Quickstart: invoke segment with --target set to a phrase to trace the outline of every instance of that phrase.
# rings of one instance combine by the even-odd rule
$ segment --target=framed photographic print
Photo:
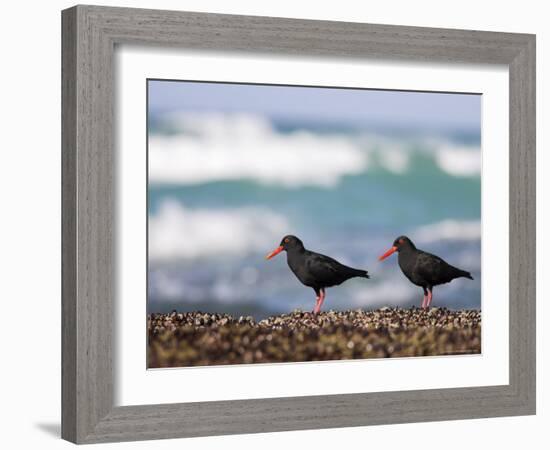
[[[481,94],[375,90],[152,79],[147,81],[148,127],[148,368],[247,363],[284,362],[481,353]],[[389,264],[377,264],[374,252],[393,242],[387,256],[397,251],[400,270]],[[428,246],[469,268],[473,275],[417,248],[416,244]],[[441,293],[438,303],[454,309],[431,308],[431,289],[457,279]],[[263,256],[270,242],[275,248],[267,260],[284,251],[289,267],[281,261],[266,265]],[[305,244],[339,255],[346,263],[370,270],[356,269],[327,256],[306,249]],[[409,289],[407,279],[421,289]]]
[[[85,6],[63,10],[63,438],[79,443],[200,436],[527,414],[535,412],[535,39],[532,35]]]

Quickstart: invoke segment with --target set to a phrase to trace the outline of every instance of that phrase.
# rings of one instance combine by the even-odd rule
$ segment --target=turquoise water
[[[471,272],[475,280],[458,280],[434,290],[434,305],[452,308],[480,307],[480,229],[481,213],[480,136],[475,130],[390,130],[340,126],[336,124],[295,124],[254,117],[158,116],[151,120],[149,140],[149,188],[148,192],[149,246],[148,311],[196,310],[251,314],[260,317],[299,308],[310,311],[314,303],[314,291],[299,284],[287,267],[284,254],[266,262],[263,256],[276,247],[284,234],[295,234],[303,240],[307,248],[327,254],[356,267],[369,270],[372,280],[352,280],[327,292],[326,309],[338,309],[419,305],[423,291],[408,282],[400,272],[395,256],[380,264],[376,258],[386,250],[398,235],[407,234],[419,247],[442,256],[451,263]],[[211,161],[222,158],[218,166]]]

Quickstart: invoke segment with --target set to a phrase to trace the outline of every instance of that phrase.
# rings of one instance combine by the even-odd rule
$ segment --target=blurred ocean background
[[[187,311],[224,312],[236,315],[253,315],[256,319],[297,309],[312,310],[315,298],[313,290],[300,284],[287,266],[285,252],[267,262],[263,257],[277,246],[284,234],[296,234],[309,249],[331,256],[350,266],[367,269],[373,278],[351,280],[337,288],[328,289],[324,309],[373,308],[383,306],[420,306],[423,291],[409,282],[398,268],[396,255],[381,263],[376,260],[400,234],[407,234],[419,248],[427,250],[472,273],[474,281],[461,279],[434,289],[434,305],[452,308],[481,308],[481,135],[481,97],[477,95],[311,88],[165,81],[149,81],[148,88],[148,253],[148,312]]]

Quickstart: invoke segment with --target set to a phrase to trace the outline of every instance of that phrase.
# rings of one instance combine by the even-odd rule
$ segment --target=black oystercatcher
[[[272,252],[266,256],[266,259],[270,259],[284,250],[287,252],[287,262],[291,270],[302,283],[307,286],[313,288],[316,294],[316,302],[313,313],[318,314],[325,298],[325,288],[342,284],[342,283],[351,278],[357,277],[370,278],[367,271],[352,268],[342,264],[330,257],[307,250],[300,239],[292,235],[288,235],[283,238],[279,246]]]
[[[450,282],[454,279],[463,277],[474,280],[470,273],[452,266],[439,257],[424,251],[418,249],[408,237],[404,236],[399,236],[394,242],[392,247],[385,253],[379,257],[379,262],[398,251],[398,263],[405,276],[414,284],[423,288],[424,292],[424,296],[422,304],[422,308],[427,308],[431,305],[432,299],[432,291],[434,286]]]

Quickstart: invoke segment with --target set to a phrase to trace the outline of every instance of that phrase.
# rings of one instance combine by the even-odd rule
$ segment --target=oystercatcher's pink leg
[[[424,292],[424,294],[421,308],[424,309],[427,307],[427,298],[428,292],[426,288],[423,288]]]
[[[321,307],[324,301],[325,297],[325,290],[323,289],[320,290],[320,295],[318,307],[317,313],[319,313],[321,311]]]
[[[315,306],[313,310],[313,314],[317,315],[320,311],[321,301],[321,295],[322,297],[321,291],[318,291],[318,293],[316,297],[316,301]]]
[[[429,308],[431,304],[432,300],[432,293],[431,289],[428,289],[428,293],[426,307]]]

